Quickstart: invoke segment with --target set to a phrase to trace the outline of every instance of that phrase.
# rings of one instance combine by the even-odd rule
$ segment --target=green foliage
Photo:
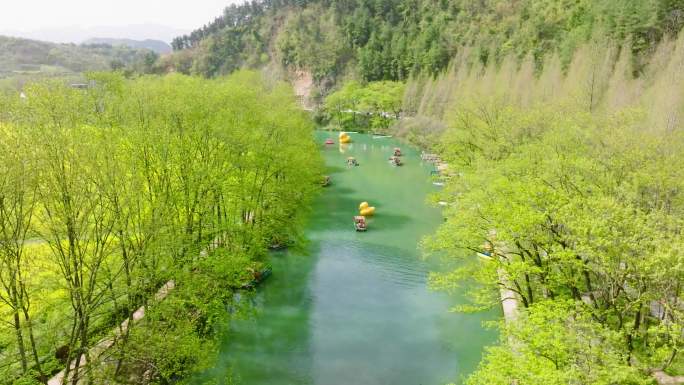
[[[446,221],[428,243],[433,250],[459,261],[453,272],[433,278],[436,286],[449,289],[459,284],[470,292],[471,305],[461,307],[470,310],[496,306],[500,301],[498,291],[502,287],[515,293],[522,318],[508,326],[503,346],[490,349],[482,367],[471,380],[471,384],[504,383],[515,377],[522,384],[547,383],[647,383],[645,372],[651,367],[669,367],[674,353],[681,348],[681,337],[670,333],[682,326],[680,283],[684,274],[680,250],[683,208],[681,171],[670,166],[683,162],[684,137],[679,133],[651,133],[635,128],[643,115],[622,113],[615,116],[602,117],[573,107],[542,104],[522,109],[503,102],[481,100],[472,104],[461,102],[439,147],[454,174],[438,199],[449,203]],[[475,256],[486,244],[494,246],[494,260],[483,262]],[[558,302],[577,306],[570,314],[558,310]],[[656,302],[668,310],[666,316],[650,312]],[[566,321],[555,329],[547,314]],[[569,323],[579,320],[592,320],[592,325]],[[610,342],[592,344],[595,339]]]
[[[299,109],[288,85],[267,82],[254,72],[238,72],[229,78],[212,80],[176,75],[163,77],[147,76],[132,80],[115,73],[89,73],[89,89],[73,89],[58,81],[35,83],[25,87],[26,99],[10,94],[0,96],[0,158],[0,242],[1,281],[0,306],[3,373],[2,384],[36,371],[44,375],[53,373],[55,348],[62,347],[63,363],[86,355],[90,367],[71,370],[71,375],[90,378],[95,384],[101,379],[137,382],[142,376],[165,384],[206,367],[213,356],[218,331],[229,316],[225,309],[233,304],[233,292],[244,284],[250,268],[261,262],[274,239],[296,238],[308,201],[318,188],[320,164],[309,118]],[[118,336],[105,361],[99,356],[98,340],[112,336],[114,327]],[[163,300],[157,292],[167,281],[176,284]],[[134,323],[132,313],[145,304],[147,317]],[[117,328],[124,320],[131,327]]]
[[[595,321],[584,311],[568,301],[548,301],[533,305],[517,323],[503,326],[501,345],[488,348],[485,358],[476,372],[469,377],[466,384],[471,385],[509,385],[514,378],[519,385],[551,384],[558,385],[576,383],[601,385],[622,384],[628,385],[651,384],[650,380],[645,380],[639,371],[627,363],[627,353],[622,343],[623,336],[604,327]]]
[[[324,110],[330,117],[333,123],[345,130],[359,129],[372,130],[376,132],[387,131],[392,121],[400,118],[402,111],[404,88],[404,84],[400,82],[385,81],[373,82],[363,85],[352,81],[343,85],[341,89],[327,96],[325,100]]]
[[[316,80],[337,79],[349,69],[356,71],[365,81],[408,79],[412,75],[437,74],[446,69],[450,61],[468,47],[471,58],[484,64],[500,63],[503,58],[513,56],[520,60],[530,55],[539,67],[548,54],[558,54],[565,67],[569,64],[576,47],[593,38],[601,38],[619,45],[629,42],[639,68],[644,63],[650,49],[664,37],[677,35],[683,24],[681,2],[666,0],[635,1],[627,0],[572,1],[560,0],[528,0],[512,2],[504,0],[473,1],[467,0],[445,1],[421,0],[357,0],[325,1],[265,0],[227,8],[223,16],[188,35],[175,39],[174,50],[193,48],[198,54],[195,60],[212,62],[228,71],[247,63],[242,57],[263,52],[279,57],[286,67],[310,70]],[[209,76],[215,74],[214,67],[199,72]],[[207,53],[206,44],[212,47]]]
[[[311,69],[314,81],[319,82],[327,77],[333,77],[337,74],[341,74],[343,70],[343,59],[349,55],[350,49],[344,45],[344,38],[340,29],[335,23],[335,15],[330,11],[316,5],[311,5],[302,12],[298,12],[288,15],[283,27],[277,38],[276,44],[281,63],[286,67]]]

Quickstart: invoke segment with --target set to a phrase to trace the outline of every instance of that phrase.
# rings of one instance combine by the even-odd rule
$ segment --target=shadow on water
[[[278,256],[270,260],[276,273],[261,285],[257,291],[247,294],[254,307],[254,315],[245,319],[233,320],[224,335],[224,341],[220,348],[221,352],[218,360],[213,368],[196,379],[198,384],[210,382],[219,385],[226,385],[235,383],[246,384],[311,384],[311,357],[309,335],[310,314],[313,300],[310,288],[302,283],[307,282],[315,266],[315,259],[310,257],[320,251],[319,242],[311,241],[305,253],[290,250],[277,252]]]
[[[272,256],[273,276],[253,294],[253,317],[232,321],[221,346],[220,356],[214,368],[197,380],[198,384],[211,380],[218,384],[274,385],[299,384],[343,385],[354,384],[375,385],[388,384],[397,385],[440,384],[455,382],[474,369],[481,356],[482,346],[494,342],[496,333],[482,329],[481,322],[489,317],[485,314],[469,315],[448,312],[459,297],[431,291],[427,286],[427,275],[435,266],[419,257],[418,243],[422,237],[433,232],[442,220],[440,211],[425,204],[426,195],[435,190],[429,179],[430,165],[421,164],[417,150],[403,147],[405,167],[391,167],[386,160],[398,143],[392,139],[374,140],[368,136],[352,134],[353,144],[342,149],[328,148],[322,151],[333,183],[315,201],[306,234],[309,241],[304,251],[291,249]],[[354,232],[352,221],[362,200],[377,208],[377,215],[369,219],[368,232]],[[362,166],[349,168],[343,165],[347,156],[355,156]],[[322,140],[329,134],[321,133],[318,139]]]
[[[332,175],[343,172],[345,169],[345,167],[341,166],[333,166],[329,165],[325,167],[326,173],[327,174]]]

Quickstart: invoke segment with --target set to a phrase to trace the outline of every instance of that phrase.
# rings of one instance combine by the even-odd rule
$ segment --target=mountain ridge
[[[112,46],[124,46],[137,49],[148,49],[159,54],[171,53],[172,49],[170,45],[164,41],[151,39],[139,40],[120,38],[111,38],[95,37],[86,40],[81,43],[83,45],[89,45],[106,44]]]
[[[185,29],[155,24],[130,24],[132,25],[114,26],[101,26],[83,27],[77,26],[49,27],[25,31],[0,29],[0,35],[10,36],[14,36],[27,39],[46,41],[56,43],[69,43],[80,44],[89,39],[96,38],[108,38],[121,39],[144,40],[149,39],[156,40],[160,40],[166,43],[170,43],[174,37],[189,32]]]

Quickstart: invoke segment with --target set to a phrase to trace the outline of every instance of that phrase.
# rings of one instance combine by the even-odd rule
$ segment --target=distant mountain
[[[83,45],[104,44],[110,45],[115,47],[118,46],[122,46],[139,49],[148,49],[159,54],[163,54],[171,52],[172,50],[171,46],[166,42],[159,40],[145,39],[147,40],[120,39],[112,38],[92,38],[82,42]]]
[[[11,37],[0,36],[0,78],[15,76],[55,76],[93,71],[99,71],[113,69],[126,69],[130,68],[142,72],[149,70],[159,56],[148,49],[131,48],[127,46],[92,45],[61,44]]]
[[[62,27],[53,27],[27,31],[5,30],[0,29],[0,35],[15,36],[29,39],[53,42],[58,43],[72,43],[79,44],[89,39],[100,37],[120,39],[145,40],[147,39],[160,40],[167,43],[177,36],[187,33],[187,30],[155,24],[138,24],[140,25],[83,27],[76,26]]]

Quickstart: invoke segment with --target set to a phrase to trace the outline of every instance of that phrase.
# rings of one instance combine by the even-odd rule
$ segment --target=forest
[[[310,135],[313,123],[300,110],[288,85],[264,80],[257,72],[239,72],[225,79],[209,80],[176,75],[127,79],[116,73],[92,73],[89,78],[96,86],[76,90],[58,81],[37,82],[24,88],[26,99],[9,92],[0,99],[0,176],[0,308],[4,331],[0,336],[0,384],[43,383],[71,362],[84,362],[79,366],[66,366],[64,378],[75,385],[78,379],[91,383],[138,383],[142,380],[169,383],[201,370],[212,362],[223,325],[231,317],[245,317],[234,295],[252,282],[254,272],[264,270],[264,254],[272,243],[299,236],[300,224],[320,177],[318,156]],[[145,308],[145,318],[134,318],[140,306]],[[227,306],[237,310],[227,314]]]
[[[189,34],[175,39],[172,45],[178,54],[167,59],[166,64],[181,71],[209,76],[228,73],[243,66],[258,67],[271,63],[290,68],[304,68],[310,71],[318,83],[332,83],[355,76],[364,81],[403,80],[418,74],[437,74],[446,69],[452,58],[468,47],[483,65],[513,55],[520,59],[531,54],[540,67],[545,54],[556,51],[564,65],[568,65],[576,48],[592,37],[601,36],[620,43],[630,39],[637,72],[645,62],[653,48],[663,37],[676,34],[684,24],[681,0],[632,1],[628,0],[528,0],[512,2],[501,0],[474,1],[403,0],[263,0],[228,6],[220,17]]]
[[[501,289],[513,292],[519,308],[517,319],[499,323],[500,344],[487,348],[479,369],[468,378],[466,384],[535,384],[641,384],[666,383],[684,372],[682,325],[684,321],[681,286],[684,281],[682,245],[684,137],[681,126],[684,109],[681,70],[684,59],[684,34],[657,45],[641,76],[635,79],[631,48],[594,40],[579,47],[565,71],[559,55],[549,55],[538,72],[533,56],[519,62],[515,57],[505,58],[500,66],[469,65],[467,58],[456,58],[451,69],[439,77],[408,82],[404,108],[411,116],[395,125],[396,132],[438,150],[451,170],[441,174],[446,188],[432,199],[446,204],[446,222],[423,245],[427,253],[451,267],[446,273],[433,273],[432,286],[446,291],[467,290],[468,301],[454,305],[454,311],[475,312],[501,305]]]

